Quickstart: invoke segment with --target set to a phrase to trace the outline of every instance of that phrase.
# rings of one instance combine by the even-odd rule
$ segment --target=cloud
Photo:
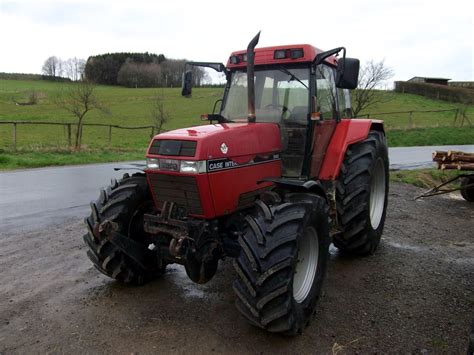
[[[459,80],[473,80],[473,6],[468,0],[436,1],[375,1],[371,0],[324,2],[306,0],[292,3],[241,0],[238,4],[213,0],[161,2],[149,1],[1,1],[0,32],[2,36],[2,53],[16,53],[0,57],[0,71],[39,72],[44,59],[52,55],[65,58],[74,56],[86,58],[90,55],[116,51],[145,51],[164,54],[169,57],[225,62],[231,51],[245,48],[247,43],[258,30],[263,30],[259,46],[293,43],[310,43],[322,49],[328,49],[342,45],[348,48],[348,55],[358,57],[363,61],[384,59],[395,71],[397,80],[417,75],[444,76]]]

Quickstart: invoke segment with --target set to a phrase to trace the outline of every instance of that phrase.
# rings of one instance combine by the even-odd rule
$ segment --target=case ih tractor
[[[127,174],[101,191],[99,199],[91,204],[92,211],[86,222],[89,232],[84,236],[88,255],[97,269],[106,275],[125,283],[141,284],[161,276],[172,263],[182,264],[191,280],[197,283],[206,283],[215,275],[220,259],[232,258],[237,276],[233,285],[237,308],[250,323],[270,331],[293,335],[301,332],[313,316],[322,287],[328,259],[328,249],[331,242],[343,253],[362,255],[373,253],[379,244],[385,220],[388,189],[388,155],[382,121],[344,118],[351,115],[348,89],[356,88],[360,61],[346,57],[343,47],[324,52],[310,45],[290,45],[255,49],[259,34],[249,43],[247,51],[232,52],[227,64],[190,62],[183,76],[183,96],[191,95],[192,65],[209,67],[225,74],[227,81],[218,112],[204,116],[211,124],[171,131],[153,137],[146,155],[146,165],[142,171],[131,176]]]

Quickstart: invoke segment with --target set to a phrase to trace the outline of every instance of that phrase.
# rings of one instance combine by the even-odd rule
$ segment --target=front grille
[[[201,215],[202,213],[202,208],[200,200],[199,192],[195,176],[180,176],[160,174],[150,174],[150,178],[151,188],[155,198],[158,203],[162,203],[167,201],[176,203],[178,205],[187,209],[188,213],[192,214]]]
[[[148,153],[153,154],[171,156],[179,156],[194,157],[195,155],[197,143],[196,141],[178,140],[167,140],[157,139],[153,141]]]

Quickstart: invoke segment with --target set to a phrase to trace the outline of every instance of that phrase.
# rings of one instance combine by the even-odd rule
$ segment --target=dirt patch
[[[151,353],[155,352],[204,353],[314,353],[425,352],[466,353],[470,323],[474,315],[474,206],[455,195],[412,201],[419,189],[408,185],[392,184],[385,232],[379,249],[374,256],[363,258],[344,258],[333,248],[323,297],[315,320],[301,337],[289,338],[267,333],[248,325],[233,306],[234,296],[231,289],[234,273],[230,261],[222,263],[220,272],[210,283],[200,286],[188,281],[181,267],[173,266],[163,278],[142,287],[126,287],[105,277],[93,268],[86,256],[81,236],[85,229],[78,217],[60,226],[53,226],[33,232],[0,233],[0,353],[62,352],[67,353]]]

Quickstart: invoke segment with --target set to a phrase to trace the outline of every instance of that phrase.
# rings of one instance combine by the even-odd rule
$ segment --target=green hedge
[[[443,85],[420,83],[416,83],[401,81],[395,81],[395,92],[416,94],[434,99],[438,99],[453,102],[457,102],[465,104],[474,104],[474,91],[465,88],[453,87]]]

